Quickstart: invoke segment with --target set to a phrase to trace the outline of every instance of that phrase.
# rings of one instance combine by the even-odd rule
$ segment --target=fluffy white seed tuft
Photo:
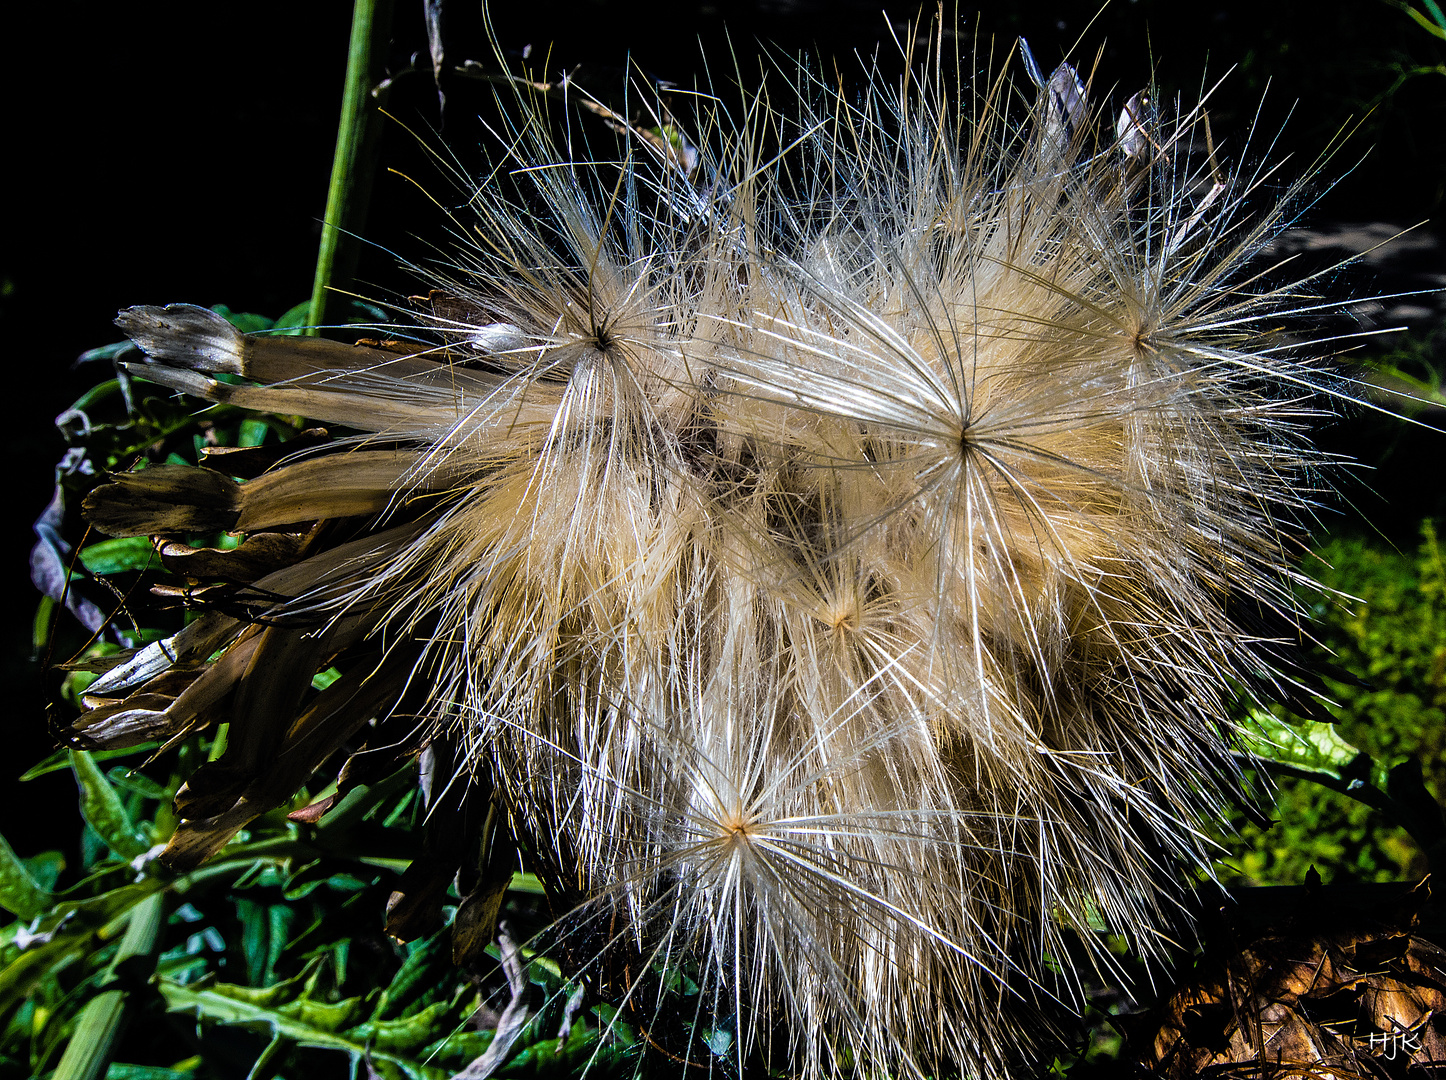
[[[304,520],[372,513],[370,531],[262,580],[268,615],[320,618],[335,640],[316,663],[374,641],[387,648],[357,685],[409,680],[427,723],[462,741],[470,770],[492,785],[549,887],[632,959],[625,994],[648,994],[644,973],[682,964],[700,984],[699,1024],[731,1016],[742,1052],[810,1077],[848,1068],[922,1077],[949,1066],[997,1078],[1028,1053],[1030,1024],[1003,1023],[1073,994],[1073,978],[1051,970],[1073,933],[1102,921],[1149,951],[1172,918],[1182,871],[1209,865],[1199,825],[1234,788],[1229,715],[1241,694],[1271,695],[1282,680],[1267,627],[1296,625],[1294,544],[1318,496],[1317,459],[1302,436],[1329,383],[1314,350],[1279,329],[1305,298],[1257,258],[1284,221],[1255,174],[1218,164],[1200,107],[1162,121],[1134,98],[1116,121],[1067,65],[1045,78],[1024,118],[1006,81],[963,92],[943,61],[910,59],[909,78],[847,97],[802,71],[781,109],[754,93],[741,123],[706,105],[686,159],[632,126],[593,161],[526,82],[501,169],[469,202],[473,220],[425,319],[442,345],[328,352],[318,343],[231,343],[204,361],[214,330],[137,308],[128,325],[152,354],[151,375],[193,393],[342,424],[373,434],[242,486],[238,513],[288,521],[259,484],[320,461],[355,479],[348,503],[316,477],[294,499]],[[214,850],[263,799],[186,821],[192,848]],[[204,648],[256,649],[257,635],[238,620],[210,627]],[[206,379],[193,369],[242,373],[245,384]]]

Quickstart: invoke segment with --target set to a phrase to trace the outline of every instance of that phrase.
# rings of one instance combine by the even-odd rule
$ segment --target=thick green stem
[[[378,130],[373,92],[381,80],[383,60],[391,22],[392,0],[355,0],[342,107],[312,295],[308,315],[309,334],[328,323],[328,307],[336,289],[348,288],[354,278],[359,247],[357,237],[364,225],[371,192]]]

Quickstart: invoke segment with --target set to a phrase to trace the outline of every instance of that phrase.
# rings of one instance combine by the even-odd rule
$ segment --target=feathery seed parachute
[[[1033,75],[1032,108],[1003,78],[968,92],[936,58],[852,97],[801,71],[782,108],[756,93],[740,122],[702,101],[690,140],[621,123],[615,144],[589,151],[541,88],[522,79],[499,167],[459,214],[451,267],[426,271],[432,291],[407,339],[360,344],[239,333],[217,314],[186,305],[129,308],[118,322],[147,355],[134,374],[206,401],[305,417],[320,426],[272,465],[242,453],[115,476],[86,500],[88,520],[110,535],[153,536],[201,613],[175,636],[126,656],[91,685],[80,735],[120,747],[229,723],[228,749],[183,788],[166,860],[187,867],[212,856],[254,817],[284,804],[322,762],[382,721],[457,745],[462,777],[493,793],[507,826],[593,959],[580,973],[644,1008],[643,973],[683,963],[700,987],[699,1015],[732,1018],[740,1054],[809,1077],[862,1068],[913,1077],[949,1068],[999,1078],[1027,1054],[1037,1025],[1004,1022],[1071,995],[1066,936],[1102,923],[1150,950],[1173,917],[1184,873],[1210,859],[1198,826],[1236,787],[1229,717],[1239,696],[1285,693],[1277,630],[1296,625],[1293,549],[1320,487],[1304,428],[1331,391],[1316,353],[1280,329],[1308,300],[1258,258],[1285,219],[1244,165],[1222,169],[1200,107],[1161,117],[1143,94],[1107,114],[1071,66]],[[220,528],[246,538],[231,552],[187,547],[185,535]],[[312,677],[333,666],[342,674],[317,694]]]

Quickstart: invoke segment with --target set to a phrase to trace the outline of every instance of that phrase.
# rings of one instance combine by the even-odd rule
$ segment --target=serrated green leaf
[[[0,1011],[2,1015],[33,990],[41,980],[76,962],[94,958],[100,949],[125,927],[131,910],[165,887],[159,879],[149,878],[82,900],[61,900],[43,914],[34,928],[32,943],[0,971]]]
[[[421,1054],[424,1060],[437,1060],[442,1061],[457,1060],[469,1062],[484,1054],[495,1036],[495,1032],[490,1030],[454,1032],[424,1048]]]
[[[81,792],[81,813],[85,820],[110,849],[125,859],[134,859],[146,852],[150,846],[137,832],[118,794],[87,751],[68,750],[69,761]]]
[[[233,988],[218,983],[202,987],[181,985],[162,978],[156,984],[170,1011],[191,1013],[204,1021],[265,1031],[302,1046],[341,1051],[359,1060],[365,1057],[373,1066],[389,1065],[411,1080],[448,1080],[456,1071],[422,1062],[387,1049],[371,1047],[348,1036],[310,1022],[314,1017],[329,1022],[332,1017],[314,1009],[303,1015],[298,1009],[295,1016],[286,1010],[290,1007],[273,1008],[244,1001],[230,992]]]
[[[355,1023],[364,1006],[364,1000],[358,996],[334,1003],[329,1003],[303,996],[281,1007],[279,1011],[317,1030],[333,1033],[343,1032]]]
[[[7,1011],[28,995],[42,980],[67,966],[84,953],[91,943],[91,933],[58,935],[49,941],[32,945],[23,951],[0,971],[0,1012]]]
[[[497,1074],[502,1077],[523,1076],[558,1076],[576,1072],[593,1058],[600,1040],[599,1032],[575,1023],[566,1040],[543,1038],[534,1040],[500,1066]]]
[[[278,1008],[296,995],[303,980],[301,976],[267,987],[257,987],[218,982],[209,975],[206,979],[190,984],[193,990],[212,989],[217,994],[247,1006],[265,1009]]]
[[[275,980],[275,967],[288,943],[291,926],[295,916],[295,910],[287,904],[272,904],[267,906],[268,943],[263,965],[262,980],[265,984]]]
[[[353,1038],[379,1048],[398,1051],[410,1051],[436,1042],[439,1028],[446,1026],[446,1017],[452,1006],[450,1001],[438,1001],[411,1015],[393,1020],[368,1021],[355,1027],[348,1035]]]
[[[252,986],[263,986],[267,984],[264,975],[268,951],[269,929],[264,905],[256,900],[240,897],[235,900],[236,915],[241,928],[241,950],[245,960],[247,983]]]
[[[145,537],[123,537],[106,540],[83,548],[79,553],[80,560],[87,570],[96,575],[107,575],[133,570],[137,571],[160,567],[160,561],[149,539]]]
[[[129,911],[125,934],[105,973],[101,992],[87,1000],[77,1017],[75,1027],[51,1080],[96,1080],[106,1068],[113,1048],[130,1006],[131,989],[117,978],[116,972],[119,965],[132,957],[153,956],[164,922],[164,896],[153,892]]]
[[[428,995],[435,997],[439,977],[451,969],[450,928],[445,928],[432,936],[413,945],[406,960],[381,995],[370,1019],[376,1021],[403,1016],[430,1003],[424,1000]]]

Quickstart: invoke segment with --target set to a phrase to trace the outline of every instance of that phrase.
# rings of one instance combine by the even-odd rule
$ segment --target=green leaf
[[[60,851],[48,850],[22,860],[31,877],[45,890],[53,891],[61,873],[67,865],[64,855]]]
[[[342,1031],[352,1026],[362,1012],[364,1002],[362,998],[355,997],[332,1003],[317,1000],[305,995],[281,1007],[279,1011],[315,1029],[326,1031]]]
[[[353,298],[348,300],[344,310],[344,321],[348,324],[356,324],[385,323],[390,321],[390,317],[386,311],[375,305]]]
[[[342,1051],[360,1060],[366,1057],[374,1066],[384,1064],[393,1066],[411,1080],[448,1080],[456,1070],[430,1065],[388,1049],[367,1045],[367,1041],[338,1028],[356,1008],[354,999],[331,1006],[318,1002],[308,1002],[305,1010],[292,1007],[293,1002],[277,1008],[256,1003],[234,992],[238,988],[222,983],[182,985],[162,978],[157,985],[170,1011],[188,1012],[205,1021],[260,1030],[303,1046]]]
[[[80,561],[91,574],[106,575],[161,566],[160,560],[149,539],[145,537],[124,537],[102,541],[82,549],[79,554]]]
[[[575,1074],[585,1066],[600,1065],[605,1072],[609,1062],[627,1054],[622,1048],[614,1047],[598,1051],[599,1033],[581,1024],[575,1024],[564,1042],[554,1038],[538,1038],[518,1053],[511,1056],[498,1070],[498,1075],[505,1077],[536,1076],[546,1077]],[[731,1033],[724,1032],[731,1044]]]
[[[484,1054],[496,1034],[491,1029],[482,1031],[457,1031],[426,1047],[423,1052],[424,1059],[457,1060],[469,1062]]]
[[[318,824],[318,836],[337,835],[369,817],[395,796],[415,786],[417,765],[414,761],[409,761],[391,775],[371,785],[358,785],[352,788],[333,806],[329,809]]]
[[[88,962],[126,926],[132,909],[165,887],[159,878],[147,878],[82,900],[58,898],[56,903],[40,916],[31,930],[29,946],[0,970],[0,1015],[29,993],[41,979],[53,975],[79,958]],[[13,939],[18,922],[7,928],[8,938]]]
[[[523,872],[514,873],[508,886],[509,891],[541,896],[545,895],[545,890],[540,881],[535,874]]]
[[[127,340],[86,350],[73,362],[76,367],[84,364],[100,360],[113,360],[122,354],[136,349],[135,344]]]
[[[440,977],[451,969],[450,928],[445,928],[429,938],[413,944],[407,958],[380,997],[371,1017],[375,1021],[397,1016],[403,1016],[425,1006],[427,996],[435,997]]]
[[[97,384],[86,391],[73,403],[68,411],[73,412],[84,413],[93,408],[99,403],[120,392],[121,386],[118,379],[109,379]],[[135,346],[129,342],[123,342],[95,352],[116,351],[109,353],[112,357]]]
[[[236,442],[237,447],[257,447],[262,445],[270,425],[264,420],[251,418],[242,421],[239,430]]]
[[[278,318],[273,325],[273,332],[295,336],[304,333],[307,326],[307,320],[311,302],[308,300],[289,309]]]
[[[356,1027],[352,1033],[353,1037],[360,1039],[377,1048],[396,1051],[411,1051],[426,1046],[435,1040],[437,1031],[444,1028],[444,1019],[452,1006],[450,1001],[439,1001],[413,1014],[394,1020],[369,1021]]]
[[[106,776],[116,788],[137,794],[145,798],[155,800],[168,800],[173,797],[173,793],[135,769],[128,769],[122,766],[116,766],[106,771]]]
[[[242,897],[235,900],[236,915],[241,928],[241,951],[245,958],[247,983],[254,987],[267,985],[263,975],[267,953],[268,937],[268,928],[263,904],[251,899]]]
[[[49,940],[30,945],[0,971],[0,1012],[6,1012],[31,993],[41,980],[56,973],[82,956],[93,943],[93,932],[57,934]]]
[[[35,879],[4,837],[0,834],[0,906],[27,922],[37,917],[51,906],[52,898],[49,892]]]
[[[86,1002],[78,1015],[74,1030],[51,1080],[97,1080],[106,1066],[128,1009],[132,990],[118,982],[116,971],[120,964],[133,957],[150,956],[155,952],[164,922],[164,895],[157,892],[148,896],[130,910],[125,935],[106,973],[103,991]]]
[[[55,600],[46,595],[42,595],[37,606],[37,610],[32,625],[32,655],[45,656],[51,639],[56,616],[60,610]],[[72,581],[75,575],[71,575]]]
[[[711,1052],[720,1057],[726,1057],[731,1049],[733,1042],[733,1033],[725,1028],[718,1028],[709,1032],[704,1036],[703,1040]]]
[[[1307,721],[1290,724],[1262,709],[1251,709],[1247,724],[1242,725],[1242,743],[1254,756],[1299,768],[1326,772],[1338,778],[1362,756],[1362,751],[1343,740],[1333,725],[1322,722]]]
[[[283,887],[283,894],[287,900],[294,901],[308,896],[323,885],[333,891],[344,893],[355,893],[367,888],[367,882],[351,874],[334,870],[334,864],[315,860],[297,867],[286,880]]]
[[[336,667],[331,667],[316,674],[312,680],[312,687],[318,691],[324,690],[341,676],[341,672]]]
[[[113,852],[128,860],[137,858],[148,850],[149,844],[136,830],[118,794],[87,751],[68,750],[69,760],[81,792],[81,813],[86,821]]]
[[[235,902],[237,915],[242,927],[242,952],[245,958],[248,982],[253,986],[266,986],[273,983],[275,966],[286,946],[292,921],[296,913],[288,904],[265,904],[246,898],[238,898]]]
[[[330,312],[334,322],[348,325],[382,323],[389,321],[387,312],[377,306],[353,298],[337,306],[339,310]],[[308,325],[308,317],[311,301],[290,308],[278,318],[272,328],[273,332],[294,335],[303,333]]]
[[[62,748],[54,752],[22,774],[19,778],[22,783],[70,767],[69,750]],[[88,751],[93,761],[98,762],[120,757],[144,754],[157,748],[159,744],[155,742],[146,742],[122,749],[98,750]]]
[[[242,312],[235,312],[225,305],[213,305],[210,310],[222,316],[236,328],[244,333],[258,332],[270,329],[274,325],[273,320],[259,314]]]

